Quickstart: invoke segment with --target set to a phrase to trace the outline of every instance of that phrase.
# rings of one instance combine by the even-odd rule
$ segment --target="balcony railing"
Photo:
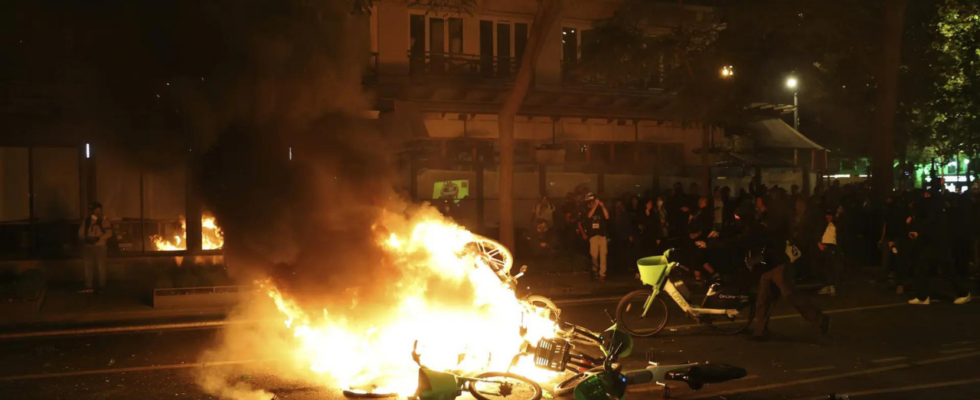
[[[611,78],[606,74],[598,72],[588,71],[583,68],[581,64],[575,61],[562,61],[562,81],[564,85],[575,86],[600,87],[615,89],[644,90],[652,90],[663,89],[664,85],[664,77],[659,68],[652,68],[648,71],[644,71],[635,75],[618,76]]]
[[[517,59],[512,57],[500,57],[455,53],[427,52],[422,53],[416,52],[409,52],[410,74],[415,75],[426,75],[471,78],[500,79],[511,79],[517,72],[518,66]]]

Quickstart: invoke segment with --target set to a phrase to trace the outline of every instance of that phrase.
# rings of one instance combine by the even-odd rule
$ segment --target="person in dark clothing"
[[[796,270],[796,280],[801,281],[806,281],[812,279],[815,274],[814,266],[816,261],[815,252],[817,249],[815,245],[817,239],[815,236],[816,226],[819,222],[814,215],[815,213],[809,208],[807,199],[800,197],[795,202],[795,211],[792,232],[791,242],[801,250],[803,256],[794,263]]]
[[[974,227],[972,223],[973,204],[970,198],[966,195],[950,194],[948,199],[949,209],[949,216],[951,239],[951,250],[954,267],[959,277],[964,278],[970,275],[971,244],[974,233]]]
[[[750,341],[767,341],[767,329],[770,311],[778,298],[771,290],[774,284],[780,294],[793,304],[801,315],[825,336],[829,331],[829,318],[806,297],[796,291],[791,279],[785,272],[789,260],[785,252],[785,243],[789,234],[789,222],[779,220],[783,217],[777,212],[770,214],[764,207],[761,211],[761,217],[757,220],[754,215],[755,211],[751,204],[747,203],[739,206],[734,216],[743,227],[738,235],[712,243],[711,247],[719,247],[738,252],[761,252],[764,262],[753,267],[760,274],[756,308],[756,320]],[[708,248],[706,241],[699,241],[695,244],[701,248]]]
[[[664,220],[653,199],[646,201],[644,209],[638,217],[637,228],[637,235],[640,239],[635,241],[637,244],[637,259],[654,255],[658,255],[662,253],[661,242],[664,236],[663,225]],[[658,201],[662,202],[662,198]]]
[[[542,258],[550,258],[554,253],[556,245],[554,232],[550,228],[548,222],[545,220],[541,219],[536,222],[536,226],[534,231],[531,231],[527,238],[528,245],[535,257]]]
[[[952,263],[949,229],[949,222],[947,218],[945,203],[940,195],[938,185],[925,193],[922,199],[921,211],[909,220],[909,237],[914,242],[919,242],[920,250],[919,258],[915,266],[915,297],[908,302],[917,305],[930,305],[930,298],[929,275],[931,266],[935,266],[944,277],[951,282],[956,292],[956,298],[954,304],[966,304],[972,300],[969,290],[965,283],[961,281]]]
[[[688,218],[688,230],[689,234],[701,232],[705,235],[713,231],[713,211],[708,206],[708,197],[701,197],[697,202],[697,206]]]
[[[622,200],[617,200],[614,207],[614,211],[611,226],[611,234],[610,255],[612,260],[611,264],[614,270],[620,268],[628,268],[627,264],[631,245],[634,241],[632,216],[626,208]]]
[[[689,199],[684,192],[682,183],[678,182],[674,185],[673,195],[667,199],[666,207],[667,211],[668,234],[669,238],[683,238],[686,233],[687,222],[690,211]]]
[[[882,234],[879,245],[882,255],[882,263],[893,271],[890,275],[896,284],[896,294],[903,294],[905,287],[911,276],[908,259],[908,226],[906,219],[911,215],[907,205],[901,196],[895,195],[889,197],[884,210]]]
[[[682,266],[685,266],[693,273],[695,280],[699,281],[704,277],[710,276],[714,277],[718,276],[716,270],[708,258],[708,250],[697,246],[697,242],[706,240],[708,236],[703,229],[703,225],[694,221],[688,226],[689,237],[682,241],[678,248],[679,252],[678,257]]]

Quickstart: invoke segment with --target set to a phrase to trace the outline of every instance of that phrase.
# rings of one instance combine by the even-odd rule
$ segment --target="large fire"
[[[207,214],[202,215],[202,250],[214,250],[222,248],[224,241],[223,233],[220,228],[216,223],[215,217]],[[171,251],[186,250],[186,221],[184,217],[180,217],[181,227],[180,232],[167,239],[160,235],[152,235],[150,238],[154,245],[156,250],[167,251]]]
[[[378,243],[405,272],[394,282],[378,282],[396,295],[397,300],[391,307],[393,317],[366,323],[341,317],[337,310],[322,310],[322,315],[309,315],[295,301],[268,281],[260,282],[283,315],[285,327],[290,331],[295,342],[288,355],[290,359],[299,360],[326,383],[355,388],[368,388],[408,395],[416,390],[418,379],[418,367],[410,356],[417,341],[422,364],[430,368],[461,373],[506,370],[525,342],[536,344],[539,339],[556,335],[556,325],[548,316],[548,311],[531,305],[517,298],[512,288],[501,281],[493,270],[466,245],[481,238],[456,225],[432,218],[414,224],[406,234],[379,233]],[[538,380],[552,378],[554,373],[535,368],[531,357],[524,357],[512,371]],[[459,285],[467,291],[464,299],[432,298],[430,285]],[[522,338],[522,326],[527,331]]]

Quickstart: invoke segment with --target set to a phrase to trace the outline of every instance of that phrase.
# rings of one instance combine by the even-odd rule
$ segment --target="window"
[[[424,71],[425,63],[425,20],[423,15],[410,15],[410,71],[415,72]]]
[[[482,76],[487,77],[493,77],[493,64],[494,54],[493,21],[480,21],[480,67]]]
[[[578,60],[578,39],[577,34],[578,30],[574,28],[563,28],[562,33],[562,62],[574,62]]]
[[[450,53],[459,54],[463,53],[463,23],[461,18],[448,18],[448,33],[449,43],[448,52]]]
[[[510,59],[511,61],[511,26],[507,23],[497,23],[497,47],[498,69],[498,77],[506,77],[510,76],[511,71]]]
[[[515,53],[516,65],[519,67],[526,48],[528,33],[528,24],[524,23],[516,23],[514,27],[515,29]]]

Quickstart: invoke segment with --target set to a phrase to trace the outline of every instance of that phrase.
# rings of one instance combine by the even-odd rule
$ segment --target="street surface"
[[[679,382],[670,383],[675,399],[824,399],[832,393],[846,393],[861,399],[980,399],[980,301],[957,307],[946,301],[927,306],[905,305],[907,297],[894,295],[882,285],[861,284],[836,297],[817,297],[818,304],[832,316],[832,339],[817,345],[813,331],[789,306],[781,302],[770,325],[775,337],[767,343],[748,342],[744,336],[720,336],[693,324],[672,305],[671,325],[657,337],[637,340],[635,355],[624,361],[626,369],[643,368],[645,351],[662,363],[709,360],[742,366],[750,372],[746,379],[709,386],[695,393]],[[41,399],[213,399],[195,383],[202,370],[224,368],[240,382],[275,394],[282,399],[344,399],[337,389],[277,378],[274,364],[260,360],[211,360],[219,364],[200,365],[200,354],[216,341],[221,327],[204,329],[170,330],[82,336],[13,339],[0,341],[0,399],[22,400]],[[599,330],[608,325],[603,309],[614,310],[615,300],[596,301],[563,306],[563,318]],[[653,399],[661,397],[662,389],[654,385],[632,386],[627,399]]]

